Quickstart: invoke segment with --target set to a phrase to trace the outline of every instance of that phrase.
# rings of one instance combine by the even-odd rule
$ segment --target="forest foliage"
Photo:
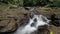
[[[47,5],[56,7],[60,7],[60,0],[0,0],[0,3],[11,4],[11,5],[22,6],[43,6]]]

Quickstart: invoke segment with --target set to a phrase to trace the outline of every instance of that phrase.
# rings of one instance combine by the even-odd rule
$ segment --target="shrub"
[[[7,4],[10,4],[19,6],[23,6],[23,0],[0,0],[0,2]]]
[[[49,0],[24,0],[24,6],[44,6],[44,5],[48,4]]]

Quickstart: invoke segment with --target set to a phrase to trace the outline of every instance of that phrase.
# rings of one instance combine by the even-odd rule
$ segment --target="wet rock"
[[[1,21],[0,22],[0,26],[3,27],[7,25],[9,21],[10,20],[3,20]]]
[[[16,30],[17,29],[17,25],[15,20],[11,18],[6,18],[8,19],[2,19],[4,20],[0,21],[0,33],[8,32],[12,32]]]
[[[49,31],[49,26],[45,25],[43,26],[39,26],[37,31],[30,33],[33,34],[49,34],[50,30]]]

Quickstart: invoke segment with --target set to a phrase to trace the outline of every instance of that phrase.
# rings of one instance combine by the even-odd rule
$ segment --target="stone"
[[[0,22],[0,27],[3,27],[0,29],[0,33],[7,32],[11,32],[16,30],[17,28],[17,24],[15,20],[11,18],[9,19],[10,18],[6,19],[5,19]]]

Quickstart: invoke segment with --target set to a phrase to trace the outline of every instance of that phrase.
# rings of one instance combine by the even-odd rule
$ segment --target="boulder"
[[[16,30],[17,29],[17,25],[15,20],[12,18],[8,18],[6,19],[0,20],[0,33],[7,32],[12,32]]]

